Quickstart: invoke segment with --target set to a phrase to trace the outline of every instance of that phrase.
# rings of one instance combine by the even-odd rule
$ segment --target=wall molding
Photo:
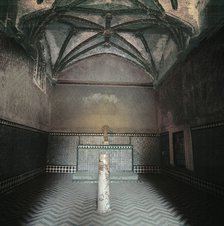
[[[0,118],[0,125],[4,125],[16,128],[27,130],[29,131],[43,133],[48,134],[51,136],[103,136],[103,133],[98,133],[72,132],[62,132],[58,131],[54,132],[55,131],[47,132],[49,131],[39,129],[21,124],[7,120]],[[158,133],[133,133],[127,132],[129,133],[108,133],[108,136],[111,137],[158,137],[161,135]]]
[[[88,81],[87,82],[72,80],[62,80],[60,79],[56,81],[57,86],[58,85],[66,85],[83,86],[101,86],[106,87],[104,86],[113,87],[131,87],[148,88],[153,88],[153,83],[134,83],[120,82],[122,83],[114,82],[94,82]]]
[[[210,182],[206,180],[200,178],[194,175],[189,174],[186,172],[184,172],[169,168],[164,168],[159,171],[163,174],[166,175],[167,175],[179,181],[183,182],[201,190],[205,191],[221,198],[224,199],[224,187]]]
[[[0,118],[0,125],[3,125],[16,128],[23,129],[28,131],[41,133],[48,134],[48,132],[43,130],[39,129],[24,125],[14,122],[3,119]]]
[[[77,169],[77,166],[75,165],[46,165],[45,170],[46,173],[76,173]]]
[[[224,120],[220,121],[217,121],[209,123],[198,125],[192,126],[188,125],[190,126],[184,125],[178,126],[171,129],[168,127],[165,128],[165,127],[161,129],[160,136],[170,132],[174,133],[175,132],[182,131],[187,128],[189,127],[192,131],[197,130],[212,128],[223,127],[224,125]]]
[[[158,137],[161,136],[157,133],[108,133],[108,136],[111,137]],[[49,135],[52,136],[103,136],[103,133],[85,133],[69,132],[50,132]]]
[[[0,125],[4,125],[17,128],[28,130],[34,132],[39,132],[51,135],[52,136],[103,136],[103,133],[94,133],[74,132],[62,132],[58,131],[54,132],[49,132],[45,130],[43,130],[28,126],[14,122],[0,118]],[[158,133],[108,133],[109,136],[114,137],[112,136],[136,137],[158,137],[167,133],[169,132],[166,129],[165,131]],[[216,122],[195,126],[191,126],[191,130],[198,130],[203,129],[220,127],[224,126],[224,121],[220,121]]]
[[[14,188],[28,181],[33,179],[38,176],[44,173],[45,172],[45,168],[44,167],[40,167],[40,168],[35,169],[24,173],[13,177],[8,178],[4,180],[0,181],[0,193],[5,193]]]
[[[219,122],[215,122],[201,125],[197,126],[193,126],[192,125],[191,130],[197,130],[210,128],[223,127],[224,125],[224,121],[217,121]]]
[[[110,145],[90,145],[86,144],[88,145],[78,145],[78,149],[115,149],[113,148],[120,149],[131,149],[134,147],[131,145],[118,145],[114,144]]]

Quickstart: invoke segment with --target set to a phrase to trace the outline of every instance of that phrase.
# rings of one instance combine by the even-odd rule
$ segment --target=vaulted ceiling
[[[46,72],[52,81],[56,81],[61,72],[71,67],[81,60],[100,54],[112,54],[126,59],[130,62],[143,69],[152,79],[156,83],[162,78],[167,71],[176,61],[180,53],[186,50],[190,39],[197,32],[194,25],[166,12],[159,0],[65,0],[47,1],[39,0],[34,4],[46,4],[44,10],[37,10],[19,17],[17,37],[34,58],[41,62],[41,68],[45,68]],[[178,0],[170,0],[169,3],[174,11],[178,9]]]

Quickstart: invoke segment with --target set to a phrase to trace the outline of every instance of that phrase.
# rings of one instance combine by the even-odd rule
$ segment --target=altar
[[[96,181],[98,177],[98,163],[100,154],[109,154],[110,162],[110,181],[123,180],[138,180],[138,175],[133,172],[133,149],[132,145],[79,145],[77,152],[77,172],[73,176],[73,180]]]

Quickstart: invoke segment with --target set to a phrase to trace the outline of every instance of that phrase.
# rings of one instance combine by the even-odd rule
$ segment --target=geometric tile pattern
[[[79,143],[79,137],[77,136],[49,136],[48,139],[47,161],[47,165],[60,165],[65,166],[63,165],[68,165],[73,166],[71,165],[76,165],[77,159],[77,147]]]
[[[0,210],[1,216],[0,221],[0,225],[41,226],[100,225],[107,225],[111,226],[120,225],[126,225],[130,226],[135,225],[165,226],[198,225],[221,225],[218,220],[222,219],[224,204],[219,200],[202,192],[199,192],[177,181],[167,178],[162,175],[149,175],[137,182],[123,182],[111,183],[111,212],[104,215],[97,214],[97,184],[81,183],[72,182],[72,175],[68,174],[46,174],[23,185],[0,198]]]
[[[159,166],[147,165],[134,165],[133,168],[134,173],[142,174],[147,173],[160,173],[160,168]]]
[[[4,193],[10,190],[11,189],[15,188],[15,187],[24,183],[34,178],[35,177],[39,176],[39,175],[44,173],[44,169],[42,166],[41,168],[35,169],[19,175],[12,177],[9,178],[2,181],[0,181],[0,193]]]
[[[168,168],[165,168],[160,170],[160,172],[165,175],[175,178],[175,179],[188,184],[198,189],[203,190],[212,194],[223,199],[224,201],[224,187],[207,181],[197,177],[183,172]]]
[[[68,165],[63,165],[65,166],[59,165],[46,165],[46,173],[76,173],[77,170],[77,166],[75,165],[72,166]],[[133,168],[134,173],[140,173],[138,174],[149,173],[158,173],[160,172],[160,168],[159,166],[147,165],[134,165]]]
[[[203,129],[211,128],[220,127],[224,126],[224,121],[217,121],[219,122],[208,123],[210,124],[205,124],[197,126],[191,127],[192,130],[196,130]]]
[[[159,137],[131,137],[131,145],[133,145],[133,157],[134,165],[158,165],[160,164],[160,160],[159,141]]]
[[[98,171],[98,166],[100,152],[101,153],[109,154],[110,168],[110,172],[130,171],[132,170],[133,152],[133,147],[130,145],[79,145],[78,148],[78,157],[77,161],[78,165],[78,170],[81,171],[91,171],[97,173]]]
[[[85,134],[61,133],[54,133],[49,136],[47,158],[47,165],[77,165],[77,149],[78,145],[82,144],[87,145],[101,145],[103,142],[103,135],[98,133],[98,136],[89,134],[83,135]],[[108,134],[109,142],[112,146],[114,144],[118,145],[120,144],[133,145],[133,149],[134,151],[133,155],[134,165],[158,165],[160,161],[159,162],[160,157],[159,146],[159,139],[158,135],[154,134],[131,134],[126,133],[126,134]]]
[[[108,133],[109,138],[110,137],[112,136],[125,137],[156,137],[160,135],[156,133]],[[84,133],[68,132],[50,132],[49,135],[52,136],[98,136],[102,137],[103,135],[103,133]]]
[[[70,166],[72,165],[46,165],[46,173],[76,173],[76,165]]]

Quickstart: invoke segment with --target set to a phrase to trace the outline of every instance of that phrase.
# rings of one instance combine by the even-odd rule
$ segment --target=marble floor
[[[213,226],[217,225],[219,226],[224,225],[224,201],[206,193],[195,189],[187,185],[170,178],[163,175],[149,175],[146,177],[140,177],[140,181],[124,182],[116,182],[111,184],[111,206],[112,210],[109,214],[99,215],[96,210],[97,206],[97,183],[72,182],[72,175],[46,174],[18,187],[1,197],[0,204],[0,225],[21,226],[25,225],[32,226],[50,226],[101,225],[112,226],[133,225],[138,226],[142,225],[151,226],[182,226],[187,225],[204,226],[209,225]]]

